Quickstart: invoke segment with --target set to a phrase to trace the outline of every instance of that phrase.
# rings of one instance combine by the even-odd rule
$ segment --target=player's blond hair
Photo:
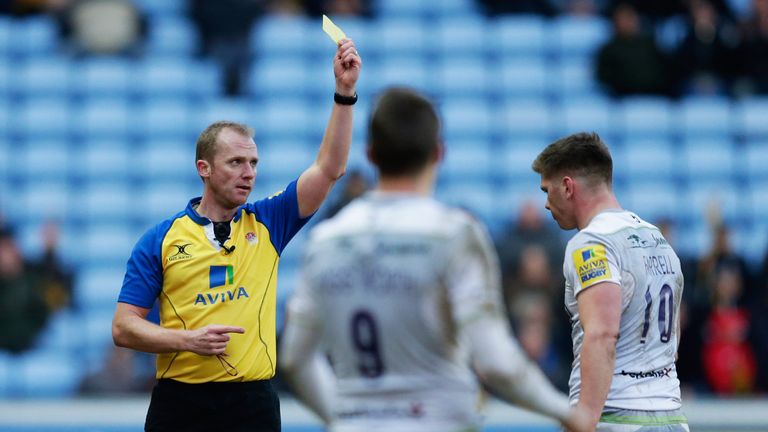
[[[199,136],[196,143],[196,161],[200,160],[204,160],[212,164],[217,150],[218,137],[221,131],[225,129],[231,129],[240,134],[249,138],[253,137],[254,132],[252,128],[244,124],[232,121],[221,120],[213,123],[206,128]]]

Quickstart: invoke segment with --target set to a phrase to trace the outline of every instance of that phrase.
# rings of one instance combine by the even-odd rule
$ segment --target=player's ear
[[[569,176],[564,176],[561,181],[562,183],[563,191],[565,195],[566,198],[570,198],[573,194],[574,193],[575,183],[573,178]]]
[[[440,162],[444,159],[446,151],[446,149],[444,143],[442,139],[440,139],[437,143],[433,152],[433,158],[435,162]]]
[[[197,160],[196,165],[199,177],[206,178],[210,177],[211,169],[209,162],[203,159],[199,159],[201,160]]]

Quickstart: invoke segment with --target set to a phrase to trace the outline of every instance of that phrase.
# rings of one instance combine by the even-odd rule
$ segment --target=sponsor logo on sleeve
[[[579,277],[580,282],[582,286],[589,285],[602,280],[610,280],[611,274],[607,258],[605,246],[601,245],[593,245],[575,250],[572,255],[574,261],[574,265]]]
[[[189,249],[191,249],[192,243],[187,243],[185,244],[172,244],[171,246],[175,248],[175,253],[167,258],[168,262],[172,262],[182,260],[191,259],[192,255],[189,253]]]

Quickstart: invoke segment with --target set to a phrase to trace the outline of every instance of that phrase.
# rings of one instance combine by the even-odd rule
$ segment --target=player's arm
[[[541,371],[538,366],[527,358],[513,338],[505,322],[499,317],[488,315],[463,326],[463,338],[470,341],[470,352],[472,365],[481,383],[497,397],[504,400],[563,422],[567,420],[570,412],[568,398],[554,387]]]
[[[278,358],[280,369],[298,399],[327,424],[332,421],[332,400],[335,393],[335,379],[328,363],[319,351],[320,332],[318,328],[309,326],[296,322],[289,317],[282,337],[280,354]]]
[[[244,329],[240,327],[217,325],[211,325],[195,330],[168,329],[151,322],[146,319],[150,309],[144,308],[126,303],[118,302],[112,325],[112,334],[115,345],[149,353],[165,353],[183,351],[190,351],[202,355],[214,355],[223,354],[230,339],[229,333],[244,333]]]
[[[622,296],[620,286],[612,282],[600,282],[578,293],[577,297],[579,316],[584,333],[581,355],[581,389],[578,403],[576,409],[582,412],[589,419],[593,429],[599,421],[610,387],[614,371],[616,344],[618,340],[622,305]]]
[[[299,178],[297,188],[300,217],[307,217],[314,213],[320,206],[326,197],[334,183],[345,173],[352,137],[353,113],[352,105],[334,104],[316,160]],[[340,43],[333,61],[333,68],[336,79],[336,93],[345,96],[354,96],[356,92],[356,85],[362,63],[352,40],[343,39]]]

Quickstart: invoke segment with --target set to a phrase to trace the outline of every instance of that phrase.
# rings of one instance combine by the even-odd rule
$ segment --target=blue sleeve
[[[152,308],[162,288],[163,282],[162,259],[162,242],[172,223],[172,219],[157,225],[142,236],[135,246],[128,261],[125,275],[118,301],[149,309]]]
[[[299,213],[297,191],[297,180],[293,180],[286,188],[283,192],[274,195],[268,198],[247,205],[247,210],[255,214],[258,220],[262,222],[268,228],[270,235],[270,239],[279,256],[287,244],[310,219],[312,215],[305,218],[300,218]]]

